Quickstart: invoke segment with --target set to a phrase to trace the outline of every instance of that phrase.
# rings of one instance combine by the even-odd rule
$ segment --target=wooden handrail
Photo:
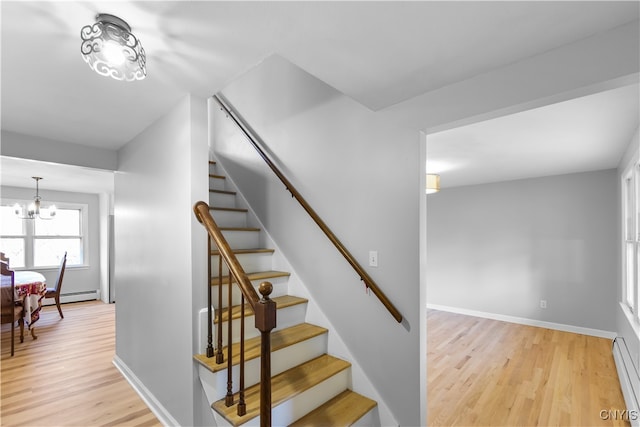
[[[259,303],[259,297],[236,257],[210,213],[209,207],[204,201],[199,201],[194,206],[194,212],[197,218],[203,225],[217,246],[220,253],[226,262],[233,275],[238,280],[238,284],[248,302],[254,310]]]
[[[256,317],[255,321],[256,327],[261,331],[269,331],[275,327],[275,313],[265,309],[265,301],[270,293],[262,293],[262,284],[260,290],[264,298],[259,297],[249,279],[210,213],[210,208],[205,202],[199,201],[194,206],[194,211],[197,219],[202,223],[209,234],[216,244],[220,254],[225,260],[232,274],[236,279],[241,290],[253,310]]]
[[[251,144],[256,150],[260,156],[285,186],[287,189],[325,234],[352,267],[357,273],[367,286],[388,310],[397,322],[402,322],[403,317],[397,309],[380,289],[375,282],[351,254],[304,198],[278,168],[260,146],[265,144],[250,127],[229,107],[220,94],[216,94],[212,96],[218,103],[229,118],[231,118],[234,122],[245,135]]]
[[[204,201],[199,201],[193,206],[194,213],[199,222],[204,226],[209,235],[209,241],[213,240],[218,248],[218,252],[229,268],[229,310],[231,310],[231,289],[234,277],[242,293],[243,297],[241,309],[241,340],[244,340],[244,298],[252,308],[255,318],[255,327],[261,332],[261,349],[260,362],[261,366],[260,409],[260,427],[271,427],[271,370],[270,333],[276,326],[276,303],[269,298],[273,288],[270,282],[262,282],[258,289],[263,298],[259,297],[252,284],[212,216],[208,205]],[[243,364],[241,363],[241,377],[239,410],[239,415],[244,415],[245,410],[244,397],[244,377]],[[208,296],[208,328],[211,328],[211,293],[209,289]],[[230,385],[227,398],[228,406],[233,405],[233,397],[230,392]],[[229,327],[228,340],[231,340],[231,313],[229,313],[228,323]],[[209,275],[206,286],[211,287],[211,270],[209,266]],[[229,351],[228,363],[231,364],[231,342],[227,347]],[[211,248],[209,242],[207,256],[211,257]],[[212,357],[214,352],[207,350],[207,357]],[[240,354],[241,362],[244,361],[244,355]],[[241,352],[245,346],[241,341]],[[219,324],[222,324],[220,312]],[[211,342],[211,333],[209,333],[209,342]],[[231,381],[230,373],[227,381]],[[218,275],[221,277],[221,267]],[[218,288],[222,287],[221,281]]]

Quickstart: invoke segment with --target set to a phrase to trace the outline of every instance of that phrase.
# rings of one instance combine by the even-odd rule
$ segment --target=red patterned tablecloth
[[[15,271],[14,273],[16,292],[21,300],[24,295],[25,311],[25,324],[29,327],[38,320],[42,306],[42,300],[46,292],[46,279],[42,274],[32,271]]]

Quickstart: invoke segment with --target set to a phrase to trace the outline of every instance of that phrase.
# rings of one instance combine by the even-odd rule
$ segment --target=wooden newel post
[[[255,309],[255,326],[261,333],[261,371],[260,408],[260,427],[271,427],[271,370],[270,331],[276,327],[276,303],[268,297],[274,288],[270,282],[262,282],[259,286],[259,291],[262,296]]]

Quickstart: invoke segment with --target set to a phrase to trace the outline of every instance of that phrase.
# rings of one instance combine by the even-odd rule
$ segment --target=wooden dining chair
[[[67,252],[65,252],[61,260],[58,272],[58,276],[54,288],[47,288],[44,297],[47,298],[54,298],[61,318],[64,318],[61,308],[60,301],[60,293],[66,266]]]
[[[1,273],[0,299],[1,315],[1,324],[11,323],[11,356],[14,356],[15,338],[15,325],[18,321],[20,328],[20,339],[22,343],[24,339],[24,318],[23,320],[24,308],[22,302],[16,299],[14,275],[13,271],[9,269],[7,263],[0,263]]]

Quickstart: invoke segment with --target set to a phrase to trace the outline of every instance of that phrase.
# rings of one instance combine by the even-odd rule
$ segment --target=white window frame
[[[82,264],[67,264],[67,268],[84,268],[89,266],[88,260],[89,258],[89,223],[88,219],[89,215],[89,204],[61,202],[53,200],[47,200],[46,205],[55,205],[59,209],[76,209],[80,210],[80,232],[82,259]],[[25,267],[14,268],[17,270],[39,270],[56,269],[60,265],[40,266],[34,266],[35,261],[34,248],[36,238],[52,238],[79,237],[77,236],[35,236],[35,224],[34,220],[25,219],[24,235],[17,236],[11,235],[2,235],[3,238],[22,237],[25,243]],[[22,206],[27,206],[33,200],[17,199],[6,199],[2,198],[2,206],[12,206],[16,203]]]
[[[639,293],[640,259],[640,162],[634,160],[625,170],[622,175],[621,189],[622,199],[622,240],[623,244],[622,255],[622,303],[631,313],[636,324],[640,324],[640,297]],[[633,292],[628,292],[630,287]]]

